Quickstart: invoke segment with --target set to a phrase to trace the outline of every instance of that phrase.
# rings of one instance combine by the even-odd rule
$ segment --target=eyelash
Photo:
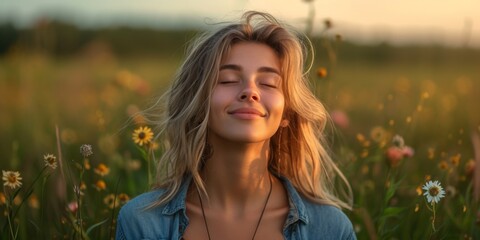
[[[261,84],[261,85],[271,88],[277,88],[277,86],[272,84]]]
[[[227,84],[232,83],[236,83],[239,81],[231,81],[226,80],[222,81],[219,81],[220,84]]]

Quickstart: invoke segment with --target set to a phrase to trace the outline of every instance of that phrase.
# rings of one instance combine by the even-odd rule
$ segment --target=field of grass
[[[383,44],[372,46],[357,46],[347,43],[335,43],[336,62],[332,60],[316,41],[317,57],[311,72],[312,86],[331,112],[334,125],[327,132],[332,143],[331,149],[335,159],[350,181],[354,195],[354,211],[345,211],[352,220],[359,239],[480,239],[480,215],[478,200],[474,195],[474,169],[479,160],[480,146],[474,147],[472,140],[480,135],[480,51],[471,49],[449,49],[436,46],[404,47],[393,47]],[[0,168],[4,171],[19,171],[23,187],[14,189],[5,185],[0,193],[0,223],[2,238],[35,239],[107,239],[113,236],[118,209],[124,202],[149,189],[149,172],[155,163],[146,153],[147,149],[132,142],[132,131],[145,124],[145,120],[133,114],[151,105],[167,86],[180,62],[183,54],[183,42],[174,46],[158,45],[161,55],[118,53],[124,47],[101,39],[84,43],[74,52],[57,54],[15,46],[0,57]],[[429,180],[439,180],[447,195],[434,206],[427,202],[421,188]],[[60,165],[55,169],[45,166],[44,157],[52,153]],[[81,154],[80,147],[84,144],[92,145],[93,155]],[[398,157],[394,151],[400,148],[414,150]],[[398,142],[392,143],[395,135],[403,137],[405,147]],[[320,77],[316,74],[319,68],[325,68],[327,75]]]

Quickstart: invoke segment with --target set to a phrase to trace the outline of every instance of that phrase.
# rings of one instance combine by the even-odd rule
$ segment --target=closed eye
[[[277,86],[275,84],[263,83],[261,85],[271,88],[277,88]]]
[[[219,81],[220,84],[227,84],[238,83],[238,81],[226,80],[222,80],[224,81]]]

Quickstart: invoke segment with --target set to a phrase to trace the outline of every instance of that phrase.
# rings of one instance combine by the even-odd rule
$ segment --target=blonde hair
[[[281,63],[281,70],[285,101],[285,116],[289,123],[285,128],[281,127],[270,140],[270,152],[269,167],[271,172],[289,179],[297,190],[304,196],[312,201],[350,209],[350,206],[335,195],[335,175],[340,178],[351,193],[348,182],[330,157],[325,147],[324,131],[328,117],[327,111],[309,88],[309,83],[303,68],[307,57],[307,45],[313,54],[310,42],[280,23],[270,14],[250,11],[244,14],[242,22],[225,26],[216,31],[204,34],[195,41],[188,50],[187,56],[176,75],[171,87],[165,94],[166,102],[163,120],[158,124],[160,135],[165,141],[165,150],[157,165],[157,187],[166,191],[154,205],[161,205],[171,200],[179,190],[185,176],[191,175],[198,189],[207,194],[199,173],[211,151],[206,143],[207,136],[211,94],[216,84],[221,60],[227,55],[234,44],[240,42],[255,42],[268,45],[277,53]]]

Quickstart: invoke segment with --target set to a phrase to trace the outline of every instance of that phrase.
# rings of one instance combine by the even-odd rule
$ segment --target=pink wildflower
[[[335,125],[341,128],[341,129],[345,129],[349,127],[349,119],[347,115],[344,111],[338,110],[334,110],[336,111],[331,112],[331,118]]]

